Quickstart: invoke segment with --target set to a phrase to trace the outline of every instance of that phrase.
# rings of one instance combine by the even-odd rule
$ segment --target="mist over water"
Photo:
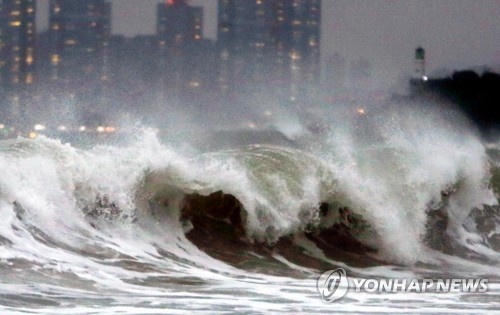
[[[71,143],[42,136],[34,140],[20,139],[0,141],[0,248],[0,304],[5,311],[31,311],[39,313],[109,313],[130,312],[147,314],[172,311],[251,312],[258,309],[273,312],[324,312],[332,309],[332,305],[323,304],[316,290],[316,278],[328,268],[345,267],[349,276],[408,277],[487,277],[494,283],[499,278],[498,175],[498,143],[485,145],[478,132],[461,114],[448,107],[380,102],[356,106],[351,104],[330,108],[315,106],[301,111],[265,105],[244,109],[235,105],[234,113],[221,116],[214,114],[192,115],[181,110],[170,113],[160,131],[133,123],[134,119],[126,118],[120,126],[133,126],[112,144],[80,145],[77,138]],[[337,304],[338,310],[399,310],[410,305],[428,308],[431,313],[467,299],[469,308],[488,309],[498,294],[498,286],[491,284],[490,295],[478,300],[460,293],[437,297],[426,294],[412,297],[413,302],[384,302],[385,295],[351,294],[347,304]],[[340,209],[346,207],[363,225],[342,233]],[[446,217],[447,225],[434,228],[435,212]],[[236,200],[225,218],[231,195]]]

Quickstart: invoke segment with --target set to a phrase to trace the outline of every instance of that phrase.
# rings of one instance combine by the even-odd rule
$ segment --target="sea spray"
[[[354,118],[351,124],[340,124],[329,133],[320,154],[329,161],[339,185],[354,205],[353,210],[361,214],[378,232],[381,252],[384,259],[405,264],[417,262],[424,252],[423,241],[428,212],[431,205],[442,203],[443,193],[453,191],[448,207],[444,210],[450,218],[450,226],[458,229],[473,208],[486,204],[494,204],[496,201],[488,186],[490,175],[488,168],[488,159],[484,148],[473,128],[465,123],[459,114],[448,111],[440,112],[433,110],[418,108],[397,108],[387,108],[381,112],[374,111]]]
[[[218,191],[234,195],[243,206],[245,213],[245,233],[249,241],[263,242],[272,245],[282,238],[297,233],[307,233],[319,227],[321,222],[320,205],[327,202],[335,214],[340,207],[346,207],[363,218],[374,232],[367,245],[377,250],[383,261],[410,264],[418,261],[428,252],[422,240],[426,230],[427,212],[432,206],[443,202],[443,192],[452,191],[446,210],[450,219],[450,229],[463,244],[467,242],[459,228],[473,207],[494,202],[493,194],[487,187],[489,178],[487,158],[484,148],[476,135],[465,128],[439,127],[447,122],[419,116],[418,112],[402,112],[397,119],[374,117],[376,123],[351,124],[356,128],[332,128],[331,132],[318,135],[305,145],[303,139],[298,142],[304,149],[270,145],[257,145],[201,154],[181,154],[171,147],[160,143],[154,132],[146,131],[127,145],[115,146],[100,145],[88,150],[77,149],[54,140],[42,137],[34,141],[20,139],[2,143],[1,161],[4,172],[0,184],[3,217],[15,218],[16,209],[23,209],[22,222],[42,231],[52,239],[73,244],[78,243],[80,233],[87,235],[92,231],[86,216],[86,209],[92,205],[98,195],[105,195],[132,220],[138,210],[146,217],[149,211],[148,202],[138,204],[136,197],[146,191],[142,187],[155,190],[164,187],[174,187],[180,201],[183,194],[199,193],[205,195]],[[3,238],[13,241],[11,228],[6,226],[2,234]],[[147,182],[150,173],[156,175],[155,185]],[[148,191],[142,198],[153,196],[156,191]],[[433,133],[425,132],[433,127]]]

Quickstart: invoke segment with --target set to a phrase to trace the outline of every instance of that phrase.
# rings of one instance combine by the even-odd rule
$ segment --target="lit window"
[[[51,61],[53,65],[58,65],[60,61],[60,56],[57,54],[55,54],[51,56]]]
[[[34,80],[34,78],[32,73],[29,73],[26,78],[26,84],[32,84]]]
[[[299,53],[295,51],[294,51],[290,54],[290,58],[293,60],[297,60],[301,59],[301,57]]]

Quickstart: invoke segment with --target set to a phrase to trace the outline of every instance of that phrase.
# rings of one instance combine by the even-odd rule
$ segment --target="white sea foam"
[[[235,195],[247,211],[246,232],[251,239],[273,243],[280,237],[296,233],[319,223],[318,203],[327,202],[345,205],[364,217],[377,233],[372,242],[386,261],[408,264],[421,262],[435,264],[445,259],[460,272],[470,268],[479,270],[480,263],[446,257],[426,248],[422,241],[428,208],[443,201],[441,192],[455,186],[446,209],[450,219],[449,233],[463,244],[487,256],[497,252],[481,250],[473,241],[477,234],[464,228],[463,223],[473,207],[497,202],[488,187],[489,173],[487,154],[478,137],[467,130],[457,130],[413,115],[377,124],[378,129],[367,136],[358,130],[336,128],[314,140],[309,139],[302,149],[260,145],[205,154],[183,154],[161,143],[152,132],[146,132],[135,141],[123,146],[97,146],[86,151],[43,137],[33,140],[20,139],[0,142],[0,240],[1,304],[9,312],[45,305],[38,313],[63,314],[81,300],[87,304],[78,306],[74,313],[92,313],[91,305],[107,306],[105,313],[128,312],[133,308],[135,313],[155,313],[159,308],[210,311],[251,311],[256,309],[274,312],[284,311],[323,312],[331,309],[321,303],[315,291],[314,272],[307,268],[297,267],[300,272],[311,273],[309,280],[267,276],[237,269],[213,258],[201,251],[184,237],[178,218],[173,214],[159,221],[151,217],[135,222],[131,219],[137,210],[137,195],[144,187],[148,174],[156,174],[159,179],[184,191],[206,194],[219,190]],[[84,207],[93,203],[98,194],[107,196],[130,217],[113,222],[103,221],[96,229],[90,225]],[[395,270],[388,266],[368,269],[351,268],[354,273],[370,275],[406,275],[419,269]],[[356,295],[352,305],[340,304],[338,310],[362,311],[370,296]],[[435,299],[437,311],[460,300],[460,296],[432,297],[421,295],[420,300]],[[303,239],[295,240],[309,255],[319,257],[321,252]],[[409,305],[405,302],[394,305],[381,302],[377,309],[383,311]],[[12,294],[18,298],[16,302],[5,302]],[[484,273],[493,274],[491,266],[484,266]],[[344,264],[320,257],[323,261],[333,264]],[[33,296],[33,300],[21,300],[25,294]],[[294,264],[280,257],[293,270]],[[180,302],[167,302],[173,297]],[[437,270],[421,270],[427,274]]]

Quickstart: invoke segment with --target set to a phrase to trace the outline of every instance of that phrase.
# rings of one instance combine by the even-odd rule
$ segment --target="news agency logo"
[[[349,285],[346,272],[343,268],[338,268],[338,269],[327,271],[320,276],[317,282],[317,289],[320,294],[325,302],[331,303],[344,297],[348,290]]]
[[[350,286],[354,292],[378,293],[424,293],[428,292],[435,293],[456,293],[460,292],[469,293],[484,293],[488,291],[488,279],[374,279],[348,278],[345,270],[341,268],[324,272],[317,280],[317,289],[323,300],[329,304],[344,297],[349,289]]]

